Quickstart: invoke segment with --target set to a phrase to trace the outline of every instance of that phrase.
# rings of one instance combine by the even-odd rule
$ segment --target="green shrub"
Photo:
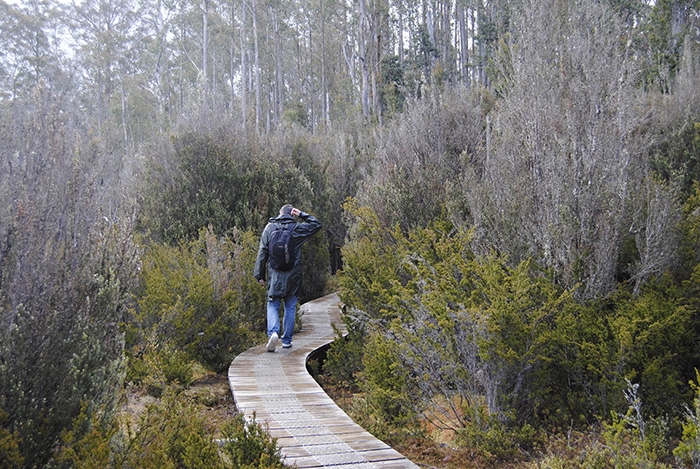
[[[354,218],[350,235],[352,242],[345,245],[342,251],[345,263],[343,269],[338,274],[338,280],[341,290],[339,295],[347,307],[362,312],[366,317],[363,321],[377,320],[386,321],[401,315],[400,303],[402,287],[397,278],[401,260],[404,252],[400,243],[403,236],[399,229],[385,230],[376,214],[368,208],[359,206],[355,200],[350,200],[343,206],[350,217]]]
[[[370,334],[364,349],[363,360],[364,372],[361,387],[365,393],[367,402],[376,418],[395,428],[410,427],[416,415],[414,397],[410,391],[407,370],[402,367],[398,354],[400,349],[395,342],[380,334]]]
[[[665,180],[672,180],[678,184],[685,195],[691,192],[693,184],[700,180],[700,122],[691,122],[679,128],[664,132],[659,140],[651,149],[651,161],[653,169],[661,175]]]
[[[166,388],[161,401],[148,406],[136,426],[127,425],[127,432],[121,435],[121,443],[114,451],[115,467],[150,467],[219,468],[223,465],[212,437],[205,429],[204,418],[196,412],[196,407],[190,403],[180,394],[172,388]]]
[[[336,339],[330,344],[324,364],[324,372],[329,374],[332,380],[342,385],[352,386],[353,387],[357,385],[357,374],[363,370],[362,360],[365,337],[364,328],[362,322],[353,317],[347,306],[343,306],[342,318],[347,328],[348,333],[343,338],[339,330],[335,328],[335,333]]]
[[[310,181],[312,168],[301,169],[283,149],[266,149],[253,140],[241,140],[222,133],[203,134],[195,132],[184,132],[172,138],[173,155],[167,155],[177,168],[154,167],[151,178],[144,190],[145,195],[142,220],[143,225],[157,241],[164,241],[172,245],[197,239],[201,229],[211,225],[215,235],[221,236],[233,227],[243,230],[261,231],[270,216],[275,216],[283,204],[291,202],[310,211],[314,188]],[[277,150],[279,154],[271,156],[268,152]],[[167,172],[174,169],[171,178]]]
[[[153,397],[160,398],[164,390],[170,385],[175,385],[179,387],[187,387],[192,383],[194,376],[194,364],[189,354],[167,343],[159,347],[155,344],[157,340],[151,339],[148,344],[144,344],[142,350],[137,355],[129,357],[127,369],[127,377],[126,382],[132,385],[141,386]]]
[[[686,383],[692,378],[693,368],[693,361],[688,359],[694,355],[696,339],[693,334],[692,315],[688,308],[681,304],[678,293],[669,276],[652,282],[644,287],[639,297],[635,298],[620,290],[614,297],[615,312],[608,316],[610,331],[614,336],[614,343],[617,347],[617,360],[623,377],[640,384],[640,397],[644,402],[646,410],[650,415],[659,416],[672,413],[691,398],[690,389]]]
[[[694,392],[693,407],[686,406],[685,413],[685,421],[683,424],[683,432],[681,440],[677,447],[672,451],[677,460],[683,464],[691,464],[694,469],[700,468],[700,374],[696,369],[696,377],[695,382],[690,382]]]
[[[518,419],[532,418],[532,408],[539,404],[543,394],[536,388],[546,362],[541,359],[555,317],[571,300],[571,295],[559,288],[529,262],[510,268],[506,260],[493,255],[478,260],[467,247],[471,238],[470,232],[455,229],[448,221],[438,220],[426,228],[416,229],[404,234],[395,229],[383,229],[376,216],[368,209],[349,204],[348,208],[357,218],[352,240],[344,252],[347,265],[340,276],[342,298],[360,326],[400,351],[392,355],[381,349],[378,341],[372,346],[367,342],[363,351],[364,381],[361,385],[367,392],[368,403],[376,408],[380,419],[386,413],[388,421],[410,417],[405,403],[413,402],[412,408],[434,407],[445,413],[444,420],[459,424],[461,416],[455,406],[448,404],[456,400],[472,401],[482,394],[486,394],[489,410],[494,415],[516,411]],[[391,406],[398,406],[403,410],[397,413]],[[408,391],[416,394],[407,399]]]
[[[610,423],[604,422],[602,438],[605,444],[601,452],[607,455],[608,461],[615,467],[666,467],[660,462],[668,456],[667,436],[667,429],[663,421],[656,419],[652,424],[641,414],[642,403],[639,393],[640,386],[627,381],[627,387],[624,392],[628,407],[625,414],[611,412]]]
[[[180,350],[210,369],[219,372],[225,370],[236,355],[251,346],[264,328],[265,289],[257,283],[251,273],[257,252],[257,236],[251,232],[244,233],[235,231],[231,237],[218,237],[210,229],[201,231],[199,240],[176,247],[157,245],[150,246],[145,254],[142,275],[143,290],[139,298],[139,309],[134,316],[142,330],[141,337],[159,337],[161,341],[169,342],[173,350]]]
[[[381,440],[391,444],[396,440],[396,428],[389,425],[389,423],[380,418],[375,411],[375,407],[371,405],[365,395],[361,394],[356,394],[353,398],[348,413],[355,422],[373,435]]]
[[[679,251],[680,262],[679,277],[687,281],[688,291],[687,297],[693,300],[695,309],[700,305],[700,293],[697,281],[688,279],[696,272],[700,265],[700,181],[695,181],[692,187],[692,191],[689,195],[682,208],[682,218],[680,228],[682,236],[682,240]]]
[[[690,398],[687,384],[697,354],[694,293],[697,288],[688,283],[679,289],[668,274],[644,284],[637,296],[623,287],[605,299],[583,302],[556,284],[557,276],[527,261],[514,265],[499,255],[476,256],[469,250],[470,234],[440,219],[427,227],[406,232],[384,228],[372,210],[349,203],[346,208],[356,219],[344,253],[347,266],[338,276],[350,335],[330,348],[326,369],[338,379],[356,380],[365,394],[354,409],[367,425],[387,434],[411,418],[411,411],[430,418],[437,426],[458,431],[464,443],[478,448],[486,455],[505,459],[538,443],[538,431],[543,425],[584,427],[607,416],[610,409],[624,407],[626,378],[638,384],[639,398],[644,400],[646,429],[641,455],[627,449],[638,442],[625,425],[614,421],[605,438],[617,437],[620,461],[639,460],[656,464],[668,454],[669,436],[673,430],[666,417]],[[592,448],[590,460],[614,456],[601,449]],[[478,408],[483,415],[471,415]]]
[[[24,460],[19,447],[18,440],[19,436],[17,430],[11,433],[5,426],[9,416],[0,408],[0,469],[14,469],[22,467]]]
[[[111,440],[118,432],[118,427],[114,421],[101,421],[97,415],[88,415],[86,406],[84,406],[79,416],[74,419],[72,428],[64,430],[61,436],[61,445],[56,457],[49,463],[48,468],[70,468],[74,469],[107,468],[113,467],[113,456],[111,444]]]
[[[526,466],[529,469],[575,469],[579,467],[575,462],[569,461],[560,456],[554,455],[548,455],[542,459],[530,464]]]
[[[255,420],[255,416],[248,422],[242,414],[237,414],[223,426],[222,433],[225,443],[223,447],[223,451],[227,459],[227,463],[234,469],[266,469],[281,468],[285,466],[280,452],[276,445],[276,439],[271,437]]]
[[[484,457],[490,460],[516,460],[523,457],[523,455],[532,453],[534,448],[542,443],[542,437],[538,431],[528,423],[519,427],[509,426],[481,410],[474,411],[482,414],[477,418],[470,418],[464,427],[458,430],[457,434],[460,445],[477,451]]]
[[[592,419],[605,419],[610,408],[619,408],[625,405],[623,398],[626,378],[640,384],[640,395],[650,416],[672,415],[681,403],[687,401],[689,389],[684,383],[689,379],[694,355],[692,316],[680,299],[677,290],[667,276],[647,283],[637,297],[622,289],[605,299],[583,303],[570,303],[552,318],[552,326],[543,344],[541,370],[535,392],[538,397],[540,418],[562,426],[573,420],[576,425],[584,425]]]
[[[147,378],[150,373],[150,367],[145,357],[141,354],[127,355],[127,368],[126,372],[125,383],[140,386]]]
[[[176,383],[184,387],[188,386],[192,383],[194,374],[193,365],[188,354],[171,346],[165,346],[159,353],[161,367],[166,383]]]
[[[240,413],[224,424],[221,431],[225,443],[220,450],[212,435],[206,428],[206,421],[189,398],[176,387],[170,386],[163,391],[161,400],[147,406],[135,425],[126,415],[117,422],[112,421],[103,426],[93,424],[98,418],[88,415],[85,407],[79,418],[74,420],[72,429],[62,433],[62,443],[55,459],[50,462],[49,468],[73,468],[78,469],[107,468],[145,468],[268,469],[285,467],[275,441],[254,419],[248,423]],[[0,451],[3,446],[0,438]]]

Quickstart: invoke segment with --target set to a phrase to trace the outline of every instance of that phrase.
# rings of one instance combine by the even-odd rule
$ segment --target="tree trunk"
[[[242,130],[246,131],[247,125],[247,102],[248,80],[248,73],[247,51],[245,47],[247,10],[248,6],[246,0],[242,0],[241,11],[240,29],[239,33],[240,41],[241,69],[240,73],[241,77],[241,122]]]
[[[359,0],[359,33],[358,37],[359,45],[359,50],[361,65],[362,78],[361,101],[363,115],[366,121],[369,121],[370,111],[369,92],[370,82],[370,66],[368,62],[367,49],[367,15],[365,3],[365,0]]]
[[[283,112],[283,107],[284,99],[283,94],[284,84],[281,40],[280,33],[279,20],[274,10],[271,7],[269,11],[273,28],[274,36],[275,60],[275,79],[273,85],[273,113],[274,125],[275,127],[279,126],[281,117]]]
[[[326,49],[325,48],[326,43],[325,24],[325,5],[323,0],[320,0],[321,28],[321,80],[323,116],[323,120],[326,127],[330,127],[330,112],[329,93],[327,79]],[[313,121],[312,122],[312,132],[314,128]]]
[[[469,56],[468,32],[465,7],[462,3],[458,2],[457,5],[457,14],[459,25],[459,41],[460,47],[459,68],[462,81],[468,86],[470,86],[470,80],[468,66]]]
[[[261,105],[261,92],[260,71],[259,56],[258,37],[257,14],[257,4],[256,0],[253,0],[253,9],[252,13],[253,17],[254,51],[254,55],[255,97],[256,104],[255,115],[255,129],[257,134],[260,134],[261,116],[262,116]]]
[[[229,73],[230,79],[229,88],[230,95],[229,108],[231,113],[233,113],[234,106],[235,88],[233,76],[235,76],[235,9],[232,2],[230,10],[229,55]]]
[[[441,4],[442,25],[441,30],[442,49],[441,56],[444,71],[445,70],[447,79],[451,81],[452,79],[452,75],[451,70],[454,70],[453,65],[450,61],[450,45],[452,41],[451,14],[451,0],[444,0]]]
[[[202,26],[202,61],[201,66],[202,88],[202,99],[204,104],[208,99],[209,90],[208,63],[208,52],[209,54],[208,46],[209,40],[208,33],[209,35],[208,27],[209,5],[209,0],[202,0],[202,5],[201,5],[203,25]]]

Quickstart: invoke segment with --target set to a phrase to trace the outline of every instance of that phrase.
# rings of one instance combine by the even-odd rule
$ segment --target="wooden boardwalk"
[[[292,348],[283,349],[280,342],[275,353],[267,352],[264,345],[252,348],[236,357],[229,369],[229,381],[238,410],[249,418],[255,413],[257,421],[266,423],[272,436],[276,438],[287,464],[303,468],[367,469],[372,468],[414,468],[418,467],[392,448],[374,437],[351,420],[325,393],[306,370],[307,357],[315,350],[333,341],[335,337],[332,323],[342,329],[344,323],[340,320],[339,299],[335,294],[304,304],[301,309],[303,316],[303,330],[295,334]]]

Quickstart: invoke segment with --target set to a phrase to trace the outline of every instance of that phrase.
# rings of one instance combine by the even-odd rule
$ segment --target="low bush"
[[[517,427],[507,425],[495,418],[483,413],[480,418],[469,420],[465,426],[457,431],[457,441],[461,447],[473,449],[487,460],[494,461],[499,460],[511,461],[516,460],[529,459],[536,449],[540,448],[543,440],[541,432],[528,424]]]
[[[225,443],[223,446],[226,462],[232,469],[272,469],[285,467],[281,454],[276,445],[276,439],[271,437],[260,424],[256,422],[254,415],[252,420],[247,421],[242,414],[238,414],[226,423],[222,431],[223,439]]]
[[[100,419],[88,415],[85,409],[73,424],[73,428],[62,433],[62,444],[56,458],[49,464],[50,468],[71,468],[75,469],[143,467],[174,468],[239,469],[264,469],[281,468],[285,465],[275,441],[256,420],[246,421],[240,413],[224,423],[221,429],[221,446],[215,440],[198,404],[181,392],[179,386],[169,386],[163,392],[161,399],[148,406],[135,423],[124,414],[116,421],[102,425],[92,425]],[[22,459],[7,459],[20,465]],[[4,466],[0,467],[21,467],[17,465]],[[0,444],[6,440],[0,438]],[[0,445],[0,451],[5,447]]]
[[[5,469],[12,469],[22,467],[24,460],[20,450],[18,440],[19,436],[17,430],[11,433],[5,426],[9,416],[0,408],[0,468]]]
[[[673,451],[674,455],[679,462],[683,464],[690,465],[695,469],[700,468],[700,373],[696,371],[696,381],[691,383],[694,393],[693,406],[686,406],[685,411],[685,421],[683,425],[682,439],[678,445]]]
[[[646,432],[642,444],[633,439],[629,419],[615,420],[606,428],[605,441],[619,436],[617,454],[626,461],[628,457],[660,464],[669,455],[670,439],[676,435],[674,420],[678,408],[691,399],[689,381],[696,358],[697,307],[690,283],[677,284],[669,274],[652,279],[634,291],[623,284],[613,295],[594,301],[576,300],[576,294],[559,286],[556,276],[527,260],[514,266],[501,255],[476,256],[470,249],[470,233],[454,227],[446,220],[436,220],[428,227],[406,231],[384,228],[370,208],[347,204],[348,211],[355,218],[350,241],[344,252],[347,267],[339,274],[346,323],[352,325],[351,336],[331,347],[326,368],[333,377],[357,382],[363,394],[358,414],[371,426],[374,420],[399,429],[416,414],[431,419],[431,425],[459,433],[462,444],[497,458],[507,458],[537,447],[542,428],[583,427],[610,419],[610,409],[627,409],[626,384],[632,385],[645,405]],[[361,358],[362,366],[348,366],[349,357]],[[642,448],[643,455],[628,451],[635,443]],[[391,428],[376,428],[389,435]]]
[[[232,237],[218,237],[210,229],[201,231],[199,240],[176,247],[153,245],[148,248],[144,258],[142,277],[142,290],[134,320],[139,333],[129,334],[139,341],[146,337],[158,337],[158,347],[163,347],[167,342],[176,355],[184,352],[216,373],[225,370],[237,354],[251,346],[264,330],[265,289],[256,282],[252,275],[253,266],[257,252],[257,236],[250,232],[234,232]],[[128,350],[139,349],[140,343],[128,344]]]
[[[343,337],[339,330],[335,328],[336,339],[330,344],[324,364],[323,372],[329,375],[332,380],[340,385],[352,387],[356,387],[358,383],[357,374],[363,370],[362,360],[364,343],[365,338],[364,327],[361,321],[355,320],[345,306],[342,316],[343,321],[346,325],[348,333]]]
[[[197,413],[196,407],[174,388],[167,388],[159,402],[149,405],[136,426],[127,425],[127,431],[122,435],[123,443],[116,452],[117,459],[122,461],[116,467],[199,467],[216,468],[223,467],[219,457],[217,447],[210,434],[206,432],[203,417]]]

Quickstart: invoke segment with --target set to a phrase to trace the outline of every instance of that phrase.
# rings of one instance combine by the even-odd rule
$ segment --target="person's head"
[[[292,211],[293,207],[291,204],[285,204],[280,210],[280,215],[290,215]]]

